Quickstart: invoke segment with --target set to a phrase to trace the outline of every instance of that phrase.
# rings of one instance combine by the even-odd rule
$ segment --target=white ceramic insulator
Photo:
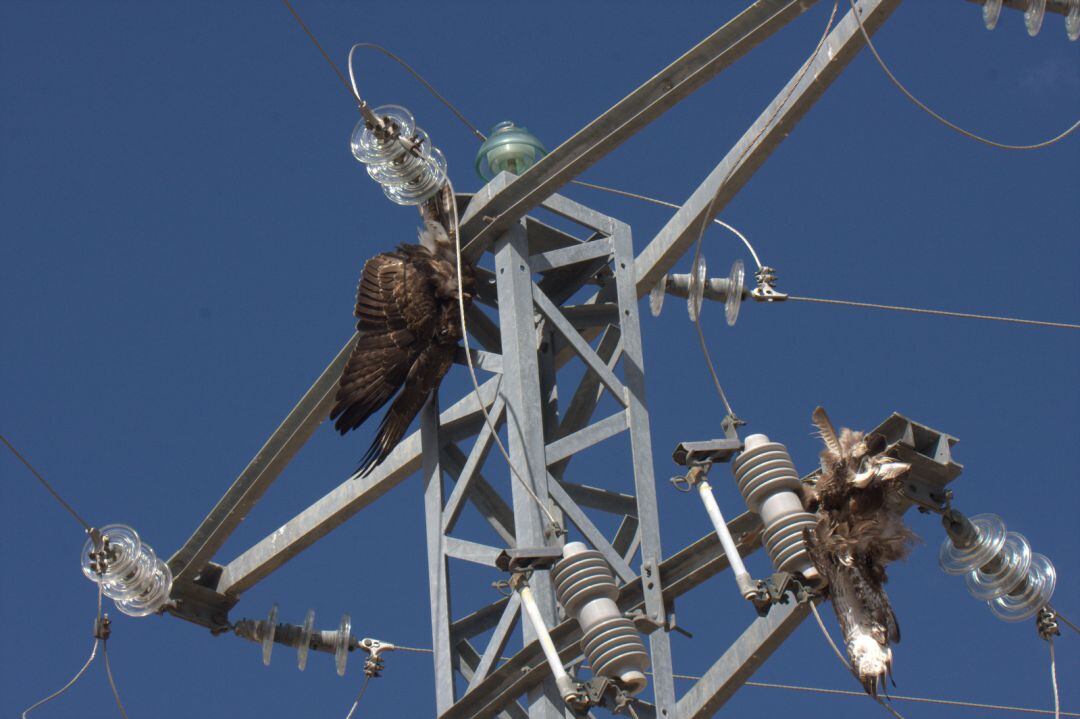
[[[772,441],[764,434],[753,434],[744,440],[744,449],[731,464],[740,491],[750,510],[761,517],[764,527],[762,541],[777,570],[801,573],[806,579],[817,580],[819,574],[808,554],[803,534],[805,529],[813,527],[816,523],[814,516],[805,510],[798,494],[800,481],[786,446]]]
[[[577,619],[583,631],[581,648],[589,659],[593,673],[616,680],[631,694],[636,694],[646,687],[647,681],[644,673],[649,664],[649,657],[644,645],[632,622],[622,614],[615,602],[618,592],[612,570],[599,552],[588,549],[582,542],[570,542],[563,548],[563,557],[551,570],[559,601],[568,615]]]

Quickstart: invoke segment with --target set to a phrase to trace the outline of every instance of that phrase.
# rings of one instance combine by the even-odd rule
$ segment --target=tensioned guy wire
[[[70,504],[63,499],[60,495],[52,486],[10,442],[7,438],[0,434],[0,439],[17,458],[22,462],[59,504],[67,510],[84,529],[87,533],[91,533],[93,529],[76,511]]]
[[[879,53],[864,26],[861,17],[860,10],[856,8],[855,0],[848,0],[868,48],[878,64],[891,82],[907,99],[940,123],[966,137],[995,148],[1018,151],[1036,150],[1055,144],[1080,128],[1080,119],[1061,133],[1047,140],[1038,143],[1027,145],[1021,145],[1002,143],[988,139],[965,129],[947,119],[932,109],[916,97],[892,72]]]

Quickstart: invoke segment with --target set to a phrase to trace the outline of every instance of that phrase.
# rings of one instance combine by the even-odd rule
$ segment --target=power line
[[[868,48],[878,64],[895,87],[914,104],[943,125],[969,138],[998,149],[1021,151],[1041,149],[1054,144],[1065,138],[1080,127],[1080,119],[1056,136],[1044,141],[1029,145],[1017,145],[997,142],[986,138],[965,129],[943,117],[917,98],[893,73],[878,52],[863,24],[860,13],[855,4],[855,0],[849,0],[854,15]]]
[[[905,312],[927,315],[986,320],[1027,325],[1059,328],[1066,329],[1080,329],[1080,324],[1023,319],[1011,317],[957,312],[872,303],[798,296],[788,296],[789,300],[835,305],[839,305]]]
[[[333,61],[292,5],[288,0],[281,0],[287,8],[305,33],[322,55],[325,60],[334,72],[346,90],[357,102],[361,102],[359,96],[354,93],[352,88],[342,72]]]
[[[572,184],[620,196],[643,201],[657,205],[680,210],[680,205],[653,197],[593,183],[577,180],[570,180]],[[717,218],[713,218],[712,222],[728,230],[739,238],[752,256],[756,266],[760,269],[762,265],[757,253],[745,235],[733,226]]]
[[[84,529],[88,533],[93,533],[93,527],[84,520],[69,503],[64,500],[60,495],[52,486],[10,442],[7,438],[0,434],[0,439],[17,458],[23,463],[60,505],[66,509]]]
[[[384,47],[375,43],[364,42],[355,44],[352,48],[365,48],[375,50],[383,54],[400,65],[418,81],[440,102],[445,106],[465,125],[469,128],[472,133],[482,141],[487,139],[486,135],[465,117],[462,112],[445,97],[434,88],[432,84],[428,81],[406,61]]]

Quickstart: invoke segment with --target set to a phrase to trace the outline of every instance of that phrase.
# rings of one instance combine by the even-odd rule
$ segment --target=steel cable
[[[84,529],[88,533],[93,532],[93,527],[87,523],[69,503],[65,501],[57,491],[52,486],[10,442],[7,438],[0,434],[0,439],[16,457],[20,460],[62,507],[66,509]]]
[[[892,72],[879,53],[864,26],[854,0],[848,0],[855,18],[869,50],[880,67],[894,86],[910,101],[940,123],[966,137],[995,148],[1018,151],[1036,150],[1055,144],[1080,128],[1080,119],[1056,136],[1044,141],[1029,145],[1018,145],[996,142],[967,130],[943,117],[917,98]]]
[[[870,303],[799,296],[789,296],[788,300],[834,305],[840,305],[876,309],[907,312],[916,314],[996,321],[1010,323],[1067,329],[1080,329],[1080,324],[1046,321],[1032,320],[1002,316],[967,313]]]

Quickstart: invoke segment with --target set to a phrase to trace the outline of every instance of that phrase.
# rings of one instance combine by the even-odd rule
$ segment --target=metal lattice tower
[[[481,414],[481,403],[508,435],[511,461],[564,526],[572,526],[611,564],[620,588],[616,602],[648,634],[655,706],[637,704],[638,716],[685,719],[711,716],[754,672],[810,612],[806,603],[778,604],[752,623],[685,694],[675,696],[668,619],[673,601],[729,566],[716,535],[711,533],[668,558],[661,557],[638,303],[690,247],[702,225],[722,210],[860,50],[865,42],[854,16],[848,11],[826,38],[823,50],[789,82],[655,237],[635,256],[629,226],[556,194],[560,188],[814,4],[815,0],[758,0],[518,177],[503,173],[473,196],[460,196],[462,240],[469,260],[493,254],[495,271],[480,271],[480,302],[497,309],[497,321],[475,305],[469,313],[469,333],[484,348],[474,354],[477,368],[492,375],[479,388],[452,403],[435,396],[422,411],[421,426],[367,477],[351,477],[256,544],[223,565],[212,561],[218,550],[328,414],[340,373],[356,339],[349,340],[169,564],[176,576],[168,612],[219,632],[229,627],[229,613],[243,593],[416,472],[423,473],[437,712],[441,718],[571,716],[555,690],[542,654],[514,595],[453,617],[449,598],[454,560],[492,566],[503,548],[557,546],[563,541],[525,491],[510,476],[501,457],[490,458],[493,437]],[[949,453],[955,439],[895,414],[879,427],[895,454],[912,463],[911,492],[930,499],[961,472]],[[566,468],[576,453],[623,432],[629,434],[633,471],[619,487],[600,489],[573,482]],[[578,623],[560,617],[548,573],[537,572],[531,582],[561,659],[569,663],[581,657]],[[466,502],[476,506],[504,547],[464,539],[453,534]],[[727,523],[740,555],[760,548],[761,519],[747,512]],[[863,0],[856,5],[867,33],[876,32],[900,0]],[[566,404],[554,392],[559,371],[574,358],[583,362],[586,371]],[[572,222],[585,236],[559,230],[527,214],[539,207]],[[617,532],[607,537],[592,518],[599,512],[620,517]],[[618,410],[596,421],[592,417],[602,396],[614,397]],[[523,641],[500,665],[519,623]],[[492,630],[486,647],[473,646],[474,638]],[[1065,2],[1051,0],[1048,11],[1064,13]],[[575,300],[587,286],[596,288],[585,301]],[[476,436],[468,452],[461,444]]]

